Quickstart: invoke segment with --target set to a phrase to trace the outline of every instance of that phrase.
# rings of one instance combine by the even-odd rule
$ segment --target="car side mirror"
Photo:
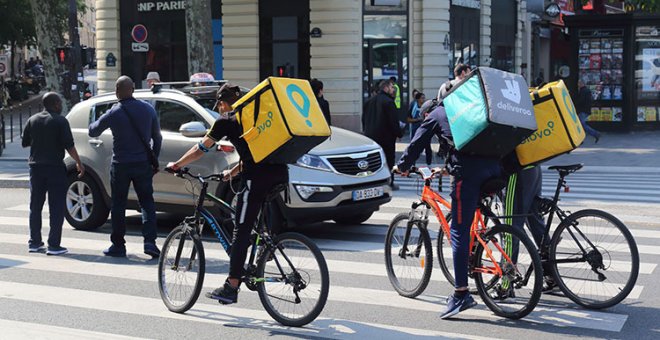
[[[207,131],[206,127],[203,123],[196,121],[183,124],[179,127],[179,131],[183,136],[188,137],[202,137],[206,135]]]

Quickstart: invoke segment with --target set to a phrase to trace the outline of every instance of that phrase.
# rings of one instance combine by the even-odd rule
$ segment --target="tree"
[[[210,0],[186,0],[186,6],[185,10],[186,20],[187,47],[188,59],[188,68],[189,74],[201,72],[214,73],[215,68],[214,64],[213,41],[211,26],[211,4]]]
[[[660,0],[626,0],[625,3],[626,7],[626,11],[640,11],[658,14],[660,11]]]
[[[10,62],[10,69],[9,74],[12,76],[22,71],[20,70],[14,70],[16,51],[16,47],[30,46],[35,44],[36,40],[36,35],[34,22],[30,8],[27,0],[0,0],[0,11],[3,15],[3,19],[0,22],[0,45],[7,44],[10,48],[11,53]]]

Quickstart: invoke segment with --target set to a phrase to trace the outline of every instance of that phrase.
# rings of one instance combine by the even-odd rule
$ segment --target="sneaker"
[[[399,185],[395,184],[391,184],[391,187],[392,191],[396,191],[400,189]]]
[[[515,292],[511,284],[509,284],[509,288],[504,288],[500,285],[501,286],[496,287],[490,295],[492,299],[500,301],[503,301],[509,298],[515,298]]]
[[[152,256],[152,258],[158,258],[160,255],[160,251],[158,247],[157,247],[155,243],[145,243],[144,246],[144,253],[148,255]]]
[[[455,293],[447,297],[447,307],[445,311],[441,315],[441,319],[446,319],[451,317],[461,312],[473,307],[477,305],[477,302],[473,299],[471,294],[468,292],[459,298]]]
[[[595,137],[595,144],[597,144],[600,138],[600,135],[599,135]]]
[[[237,302],[238,293],[240,289],[238,287],[234,288],[230,284],[227,279],[222,287],[220,287],[211,292],[206,292],[206,297],[217,300],[222,304],[232,304]]]
[[[542,292],[546,294],[555,294],[560,292],[560,290],[558,286],[555,282],[553,278],[549,277],[545,277],[544,279],[544,283],[542,288]]]
[[[28,251],[30,253],[42,252],[47,249],[46,248],[43,242],[42,243],[35,245],[29,245]]]
[[[64,254],[68,252],[68,249],[60,246],[53,247],[49,246],[46,253],[48,255],[59,255]]]
[[[124,247],[114,246],[116,245],[111,245],[111,246],[103,251],[103,252],[105,256],[118,257],[126,257],[126,249],[124,245]]]

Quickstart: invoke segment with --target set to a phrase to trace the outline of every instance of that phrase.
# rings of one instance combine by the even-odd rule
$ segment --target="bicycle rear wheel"
[[[419,226],[421,222],[420,220],[409,221],[409,213],[402,213],[395,216],[388,229],[385,241],[385,260],[388,277],[393,287],[400,295],[412,298],[417,296],[425,290],[430,280],[433,264],[431,243],[429,234],[427,230]],[[409,233],[407,243],[405,241],[407,232]]]
[[[313,241],[301,234],[289,232],[277,236],[274,240],[274,247],[265,248],[257,264],[257,290],[263,306],[271,317],[285,326],[299,327],[307,324],[316,319],[323,309],[327,300],[329,289],[329,275],[327,265],[322,253]]]
[[[498,225],[489,229],[483,237],[493,258],[490,257],[480,243],[474,254],[476,261],[473,271],[478,292],[484,302],[496,315],[512,319],[519,319],[529,314],[539,302],[542,290],[542,280],[543,274],[541,260],[538,252],[529,238],[523,233],[507,225]],[[494,272],[496,262],[502,268],[502,276]]]
[[[205,271],[205,261],[203,245],[195,230],[184,222],[179,226],[172,230],[165,240],[159,260],[158,269],[159,289],[162,300],[171,312],[183,313],[190,309],[196,302],[202,289]]]
[[[576,303],[586,308],[599,309],[610,307],[619,303],[629,295],[637,280],[639,269],[639,256],[637,246],[630,232],[624,224],[615,217],[603,211],[589,209],[575,212],[567,217],[557,228],[551,241],[549,254],[553,272],[557,284],[564,294]]]

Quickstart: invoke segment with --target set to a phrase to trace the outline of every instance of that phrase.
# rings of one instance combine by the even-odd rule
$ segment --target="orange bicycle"
[[[533,243],[524,232],[502,223],[489,207],[494,194],[506,186],[503,179],[491,179],[482,185],[482,198],[475,214],[470,234],[469,276],[475,280],[477,290],[483,301],[496,315],[513,319],[519,319],[530,313],[536,306],[541,296],[543,275],[540,256]],[[424,185],[421,195],[421,201],[413,202],[411,212],[397,214],[389,226],[385,242],[385,260],[388,277],[395,290],[401,295],[407,297],[416,297],[424,291],[431,278],[433,263],[433,252],[428,228],[430,211],[432,210],[440,224],[440,232],[438,237],[445,237],[451,245],[449,218],[443,212],[443,208],[449,212],[451,208],[451,204],[431,188],[432,179],[438,175],[427,168],[412,168],[410,172],[421,176],[424,181]],[[493,227],[487,227],[486,221],[493,222]],[[449,271],[446,265],[442,271]]]

